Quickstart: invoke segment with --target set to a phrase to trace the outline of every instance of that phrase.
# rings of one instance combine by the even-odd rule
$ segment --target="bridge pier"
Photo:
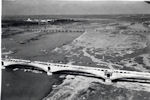
[[[113,73],[110,71],[105,71],[104,74],[106,76],[105,81],[106,84],[112,84],[112,80],[109,78],[111,77]]]
[[[48,76],[52,75],[52,72],[49,72],[48,70],[47,74]]]
[[[112,80],[107,78],[106,80],[105,78],[105,83],[109,85],[110,84],[112,84]]]
[[[51,70],[50,72],[51,68],[49,65],[48,68],[47,74],[48,76],[53,74],[52,73]]]

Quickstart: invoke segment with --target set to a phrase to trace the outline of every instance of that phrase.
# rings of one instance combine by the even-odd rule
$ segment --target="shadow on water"
[[[137,83],[141,83],[150,84],[150,80],[138,79],[131,78],[128,78],[124,79],[118,79],[111,81],[115,83],[116,82],[128,82]]]
[[[76,75],[80,76],[91,77],[99,79],[104,81],[104,78],[96,76],[92,74],[84,72],[74,71],[64,71],[66,70],[62,71],[54,72],[54,74],[59,74],[72,75]]]

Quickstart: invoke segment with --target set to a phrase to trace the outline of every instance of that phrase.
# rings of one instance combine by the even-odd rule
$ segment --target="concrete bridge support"
[[[47,75],[49,75],[47,76],[52,75],[51,68],[52,67],[48,66]]]
[[[104,74],[105,77],[106,75],[105,82],[107,84],[112,84],[112,80],[109,78],[112,76],[113,72],[109,71],[105,71]]]
[[[112,84],[112,80],[108,78],[106,80],[105,78],[105,83],[108,84]]]
[[[52,75],[52,72],[48,71],[47,74],[48,76]]]

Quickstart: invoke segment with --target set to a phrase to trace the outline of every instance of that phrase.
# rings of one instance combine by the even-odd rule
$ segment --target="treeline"
[[[14,19],[10,20],[11,19],[7,20],[2,20],[2,27],[16,26],[25,26],[38,25],[43,25],[47,24],[54,25],[65,24],[69,24],[75,22],[81,22],[79,20],[67,19],[56,19],[52,21],[43,22],[39,21],[38,22],[34,21],[30,21],[20,20],[12,20]]]
[[[29,22],[22,20],[2,20],[2,27],[16,26],[21,26],[34,25],[38,25],[38,22]]]
[[[79,22],[79,20],[67,19],[58,19],[54,21],[51,21],[50,24],[54,25],[65,24],[69,24],[75,22]]]

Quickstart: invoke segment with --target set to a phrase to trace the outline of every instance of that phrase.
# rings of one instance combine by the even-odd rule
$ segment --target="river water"
[[[45,73],[38,73],[28,72],[24,72],[24,70],[18,70],[14,71],[11,69],[10,69],[7,68],[2,70],[2,100],[40,100],[45,97],[50,93],[52,89],[52,85],[55,84],[60,84],[62,81],[62,79],[60,79],[58,74],[57,74],[50,76],[49,76]]]

